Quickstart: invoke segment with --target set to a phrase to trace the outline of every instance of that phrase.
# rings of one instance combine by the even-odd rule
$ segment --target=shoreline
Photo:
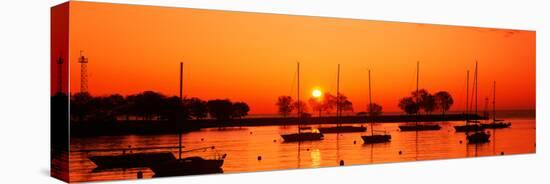
[[[118,120],[114,122],[71,122],[70,129],[71,137],[88,137],[107,136],[130,135],[147,135],[170,134],[177,134],[181,128],[184,132],[198,131],[203,128],[243,127],[260,126],[278,126],[297,125],[298,117],[268,117],[266,118],[249,118],[235,119],[220,121],[213,119],[205,119],[199,120],[193,119],[180,122],[167,120]],[[369,117],[363,116],[340,116],[338,122],[344,122],[341,124],[356,124],[372,122],[383,123],[424,122],[464,121],[468,118],[471,120],[485,120],[489,118],[473,114],[468,115],[461,113],[457,114],[447,114],[443,115],[439,114],[425,115],[385,115]],[[336,124],[338,118],[334,116],[327,116],[323,117],[305,117],[301,119],[301,125]]]

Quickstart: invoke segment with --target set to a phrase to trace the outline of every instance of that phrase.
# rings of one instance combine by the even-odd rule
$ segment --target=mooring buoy
[[[142,179],[143,177],[143,172],[142,171],[138,171],[137,173],[137,177],[138,179]]]

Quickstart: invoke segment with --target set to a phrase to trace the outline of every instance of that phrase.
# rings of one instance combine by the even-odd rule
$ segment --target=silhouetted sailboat
[[[111,169],[124,169],[144,167],[149,167],[156,163],[163,162],[176,159],[171,152],[165,151],[167,152],[145,153],[133,153],[117,155],[106,155],[92,156],[88,157],[96,166],[93,171],[95,172],[100,171]]]
[[[441,128],[439,125],[435,124],[418,124],[418,112],[416,112],[416,114],[417,120],[416,120],[414,125],[400,125],[399,127],[401,131],[423,131],[436,130],[440,130]],[[419,86],[419,62],[417,62],[416,83],[416,93],[418,96]],[[416,102],[418,105],[418,98],[420,97],[416,97]]]
[[[176,176],[187,175],[202,174],[219,173],[223,172],[222,167],[227,154],[216,154],[212,159],[206,159],[202,157],[196,156],[182,158],[182,129],[178,127],[179,131],[178,135],[179,143],[178,159],[161,162],[156,163],[149,167],[155,174],[154,177],[169,176]],[[185,101],[182,96],[183,86],[183,63],[180,63],[180,84],[179,97],[182,103]],[[211,147],[213,150],[214,146]]]
[[[493,90],[493,122],[491,123],[485,124],[481,124],[481,127],[486,128],[492,129],[503,128],[507,128],[511,126],[511,123],[509,122],[505,122],[504,120],[500,120],[496,119],[496,81],[494,81]]]
[[[387,134],[388,133],[384,131],[384,134],[379,134],[375,135],[374,132],[373,120],[372,119],[370,123],[371,135],[361,136],[365,144],[382,143],[386,142],[390,142],[391,138],[391,135]],[[371,86],[371,81],[370,70],[368,71],[369,87],[369,108],[368,110],[369,114],[372,114],[372,105]],[[372,150],[374,148],[371,148],[371,152]]]
[[[341,98],[339,90],[340,72],[340,65],[338,65],[337,80],[337,84],[336,109],[336,126],[330,127],[326,127],[318,128],[321,133],[341,133],[360,132],[364,132],[366,131],[366,127],[360,126],[361,127],[353,126],[342,126],[339,121],[341,116]]]
[[[466,124],[464,125],[458,125],[454,126],[456,132],[465,132],[482,130],[482,128],[479,124],[479,121],[471,121],[469,118],[469,70],[467,71],[466,90],[466,114],[465,112],[466,118]]]
[[[468,141],[469,144],[473,144],[484,143],[489,142],[490,135],[485,132],[482,130],[476,130],[475,132],[470,134],[468,130],[466,133],[466,137]],[[474,93],[475,107],[474,105],[475,113],[474,113],[477,117],[477,101],[478,81],[478,64],[476,60],[476,64],[474,76],[474,87],[475,91]]]
[[[302,116],[302,111],[300,103],[300,66],[298,62],[297,64],[297,106],[298,132],[296,133],[286,134],[282,134],[281,136],[285,142],[294,142],[309,141],[313,141],[322,140],[323,138],[324,137],[322,133],[311,130],[310,132],[302,132],[301,122]]]
[[[150,168],[155,174],[155,176],[173,176],[195,174],[217,173],[222,172],[221,167],[224,162],[225,154],[221,155],[217,155],[215,159],[205,159],[201,157],[192,157],[182,158],[182,153],[200,150],[214,149],[214,147],[209,147],[183,151],[182,140],[182,130],[179,128],[179,143],[177,147],[161,147],[139,148],[117,149],[91,150],[83,151],[86,152],[109,152],[121,150],[124,153],[117,155],[107,155],[93,156],[87,157],[97,166],[93,171],[99,171],[107,169],[123,168],[121,169],[145,167]],[[151,150],[173,149],[174,148],[178,148],[178,158],[174,157],[173,153],[170,151],[131,153],[126,153],[126,151]],[[183,63],[180,63],[180,98],[183,103],[182,92],[182,81]]]

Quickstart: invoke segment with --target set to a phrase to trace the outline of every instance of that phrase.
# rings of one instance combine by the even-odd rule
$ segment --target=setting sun
[[[317,89],[314,89],[312,92],[312,96],[316,98],[318,98],[322,96],[322,94],[321,90]]]

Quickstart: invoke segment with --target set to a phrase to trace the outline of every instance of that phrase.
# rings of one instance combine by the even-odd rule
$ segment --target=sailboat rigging
[[[478,121],[471,121],[469,118],[469,97],[470,99],[469,92],[469,70],[467,70],[466,89],[466,112],[465,114],[466,118],[465,125],[458,125],[454,126],[456,132],[465,132],[482,130],[482,128],[478,123]]]
[[[228,154],[219,155],[215,155],[215,157],[211,159],[206,159],[202,157],[197,156],[189,157],[182,158],[182,130],[183,129],[179,128],[178,135],[178,159],[174,160],[170,160],[153,164],[150,168],[155,174],[154,177],[171,176],[191,175],[196,174],[200,174],[219,173],[223,172],[222,168],[221,168],[227,155]],[[179,98],[184,105],[183,92],[183,64],[184,63],[180,62],[179,89]],[[216,147],[212,146],[211,148],[213,149]],[[184,117],[181,119],[185,119]]]
[[[309,141],[313,141],[322,140],[324,136],[322,133],[311,130],[310,132],[302,132],[301,123],[302,116],[303,116],[301,107],[300,94],[300,64],[298,61],[297,66],[297,111],[298,131],[297,133],[283,134],[280,136],[283,138],[284,142],[294,142]]]
[[[321,133],[342,133],[361,132],[365,132],[367,128],[362,126],[359,127],[355,126],[342,126],[340,123],[340,119],[342,111],[342,96],[341,96],[339,88],[340,84],[340,64],[338,64],[337,80],[337,84],[336,105],[336,126],[330,127],[324,127],[318,128]]]
[[[374,133],[374,128],[373,123],[374,119],[373,118],[370,122],[370,125],[371,135],[361,136],[365,144],[382,143],[391,141],[391,135],[384,131],[384,134],[380,134],[376,135]],[[372,105],[371,85],[371,73],[369,69],[368,72],[368,77],[369,81],[368,85],[369,89],[369,99],[368,114],[371,115],[373,114],[372,110],[373,104]],[[371,148],[371,152],[372,150],[374,148]],[[372,157],[372,152],[371,155]]]
[[[492,123],[485,124],[481,124],[482,127],[485,128],[495,129],[502,128],[507,128],[511,126],[511,123],[509,122],[505,122],[504,120],[500,120],[496,119],[496,81],[494,81],[493,86],[493,99],[492,103],[493,107],[493,113]]]
[[[402,131],[423,131],[436,130],[440,130],[441,128],[439,125],[435,124],[418,124],[418,112],[416,112],[416,120],[414,125],[400,125],[399,128]],[[419,90],[419,62],[417,62],[416,82],[416,93],[417,97],[416,98],[415,97],[417,105],[419,102],[419,96],[418,98]]]
[[[490,135],[484,132],[483,129],[478,129],[473,131],[475,132],[471,134],[470,135],[469,131],[466,131],[466,137],[468,141],[468,143],[472,144],[483,143],[489,142]],[[476,64],[474,76],[474,96],[475,104],[474,109],[475,107],[474,114],[475,115],[477,116],[477,101],[478,81],[478,63],[476,60]]]

